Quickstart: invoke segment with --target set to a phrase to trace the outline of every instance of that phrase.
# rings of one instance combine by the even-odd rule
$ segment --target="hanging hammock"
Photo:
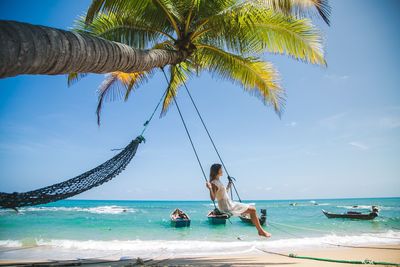
[[[0,208],[9,208],[18,211],[17,208],[27,206],[31,206],[49,203],[68,198],[89,190],[111,180],[124,170],[131,160],[135,155],[140,143],[145,141],[143,135],[161,103],[168,90],[165,90],[148,120],[144,123],[144,127],[140,135],[132,141],[119,153],[112,158],[97,167],[78,176],[65,181],[35,190],[21,193],[17,192],[11,193],[0,192]]]
[[[141,136],[139,136],[132,141],[119,153],[112,158],[97,167],[69,180],[32,191],[20,193],[15,192],[13,193],[0,193],[0,208],[6,208],[17,209],[18,207],[38,205],[65,199],[76,195],[109,181],[115,177],[124,170],[134,156],[140,143],[145,139]]]

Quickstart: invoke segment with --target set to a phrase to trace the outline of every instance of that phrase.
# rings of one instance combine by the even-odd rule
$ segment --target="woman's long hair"
[[[221,169],[222,165],[217,163],[215,164],[213,164],[210,168],[210,177],[209,175],[210,182],[211,182],[216,179],[220,169]]]

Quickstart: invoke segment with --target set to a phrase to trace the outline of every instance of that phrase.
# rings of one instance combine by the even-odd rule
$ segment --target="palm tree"
[[[262,59],[265,52],[276,54],[284,54],[301,61],[325,66],[321,34],[308,17],[318,13],[328,25],[330,9],[326,0],[216,0],[138,0],[134,1],[120,0],[93,0],[85,17],[78,20],[75,29],[78,33],[90,35],[125,44],[138,49],[160,49],[179,52],[184,51],[186,56],[177,63],[169,64],[169,83],[163,105],[162,113],[165,113],[181,85],[193,74],[198,74],[205,70],[215,75],[238,83],[247,91],[257,96],[266,104],[271,104],[279,115],[284,107],[284,91],[279,83],[279,74],[271,63]],[[129,73],[118,71],[109,73],[100,87],[97,111],[98,123],[100,123],[100,114],[104,100],[121,96],[127,100],[132,90],[144,83],[154,73],[154,69]],[[69,75],[68,81],[69,85],[85,75],[76,72]]]
[[[126,100],[134,88],[146,81],[156,68],[169,66],[170,80],[163,106],[163,113],[167,110],[172,98],[183,83],[191,74],[209,71],[215,75],[241,84],[244,89],[257,96],[266,104],[272,104],[278,114],[282,111],[284,100],[284,92],[279,83],[279,76],[273,65],[262,58],[265,53],[284,54],[301,61],[313,64],[326,65],[323,52],[321,35],[309,18],[317,14],[329,25],[330,8],[326,0],[151,0],[93,0],[85,18],[79,21],[75,32],[11,21],[0,21],[0,78],[9,77],[22,74],[70,74],[69,79],[70,84],[88,73],[109,73],[100,90],[98,110],[99,115],[104,100],[115,93],[120,83]]]

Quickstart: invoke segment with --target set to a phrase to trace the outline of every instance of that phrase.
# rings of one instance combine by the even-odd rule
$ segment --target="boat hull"
[[[222,218],[216,217],[208,217],[209,224],[210,223],[214,225],[225,225],[226,223],[227,218],[223,217]]]
[[[267,210],[265,209],[261,209],[260,212],[261,215],[259,217],[259,221],[261,225],[264,225],[266,222]],[[242,215],[238,217],[242,220],[241,221],[246,223],[253,224],[251,220],[248,216]]]
[[[244,222],[249,224],[253,224],[252,223],[251,219],[244,216],[239,216],[239,217],[243,223]],[[260,217],[259,219],[260,225],[265,225],[266,221],[266,217]]]
[[[178,228],[185,227],[190,227],[191,220],[185,220],[181,219],[175,220],[171,219],[171,226]]]
[[[341,218],[346,219],[365,220],[372,220],[378,216],[379,215],[375,212],[372,212],[368,214],[356,213],[351,213],[337,214],[328,212],[324,210],[322,210],[322,211],[327,218]]]
[[[207,216],[208,217],[208,221],[210,224],[217,225],[224,225],[226,224],[226,220],[230,218],[229,217],[227,214],[223,214],[217,215],[213,214],[213,211],[210,211]]]

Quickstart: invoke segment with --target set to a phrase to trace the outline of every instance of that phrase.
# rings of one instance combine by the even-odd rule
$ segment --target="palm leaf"
[[[75,23],[75,31],[86,33],[101,37],[105,39],[122,43],[141,49],[146,49],[150,48],[155,44],[166,38],[168,39],[175,40],[168,32],[169,30],[167,26],[163,28],[159,25],[147,23],[139,17],[134,17],[126,15],[117,15],[113,13],[108,14],[100,14],[94,18],[92,22],[88,25],[86,25],[83,18],[78,19]]]
[[[320,32],[314,27],[309,19],[288,19],[280,14],[275,14],[269,11],[263,14],[259,20],[254,25],[255,30],[251,32],[247,32],[248,37],[251,41],[246,49],[258,53],[267,51],[272,53],[285,54],[297,59],[314,64],[326,65],[323,49],[323,41]]]
[[[131,19],[131,20],[140,21],[143,26],[147,25],[147,29],[154,29],[171,35],[173,31],[178,34],[179,30],[178,23],[182,17],[175,7],[175,4],[170,0],[94,0],[86,15],[85,22],[86,25],[90,25],[95,19],[95,18],[103,13],[107,15],[114,14],[118,17],[123,17]]]
[[[100,125],[100,118],[103,105],[105,101],[113,101],[123,99],[126,101],[133,89],[137,88],[148,80],[149,76],[153,73],[149,72],[126,73],[117,71],[106,75],[106,78],[100,86],[98,90],[98,102],[96,110],[97,120],[98,125]]]
[[[128,10],[133,10],[139,12],[143,11],[152,1],[146,0],[135,0],[131,1],[123,0],[93,0],[87,12],[85,22],[86,24],[90,24],[96,16],[102,11],[107,13],[111,13],[124,14]]]
[[[285,100],[284,97],[284,92],[279,84],[279,75],[271,63],[262,61],[255,58],[244,58],[240,56],[232,54],[212,46],[198,44],[199,49],[195,56],[196,58],[196,62],[200,65],[202,69],[207,69],[213,74],[217,74],[219,77],[239,83],[244,89],[246,91],[256,96],[262,100],[264,104],[271,104],[279,116],[283,109]]]
[[[177,65],[174,65],[169,68],[170,73],[170,77],[168,85],[167,92],[164,98],[162,110],[160,116],[164,116],[168,110],[172,102],[174,97],[176,97],[179,88],[188,78],[188,76],[186,72],[181,68]]]
[[[181,29],[179,28],[179,24],[183,21],[181,14],[177,11],[176,6],[171,0],[155,0],[153,1],[163,12],[163,13],[171,24],[178,36],[180,35]]]
[[[87,73],[70,73],[69,75],[68,73],[67,79],[67,83],[69,87],[71,86],[80,80],[84,77],[87,76]]]
[[[290,14],[297,16],[295,17],[303,18],[307,16],[314,17],[317,13],[329,26],[330,22],[329,17],[330,17],[331,9],[328,0],[257,0],[254,2],[258,2],[266,6],[272,8],[276,12],[281,12],[287,15]]]
[[[270,9],[263,7],[254,8],[253,4],[246,4],[231,12],[229,16],[225,15],[215,16],[209,20],[202,31],[202,34],[194,35],[200,42],[219,47],[221,49],[226,49],[234,53],[247,54],[251,55],[256,53],[269,52],[282,54],[286,54],[294,58],[307,62],[324,65],[326,64],[323,53],[322,40],[321,35],[308,19],[297,19],[293,17],[288,17],[280,13],[275,13]]]

